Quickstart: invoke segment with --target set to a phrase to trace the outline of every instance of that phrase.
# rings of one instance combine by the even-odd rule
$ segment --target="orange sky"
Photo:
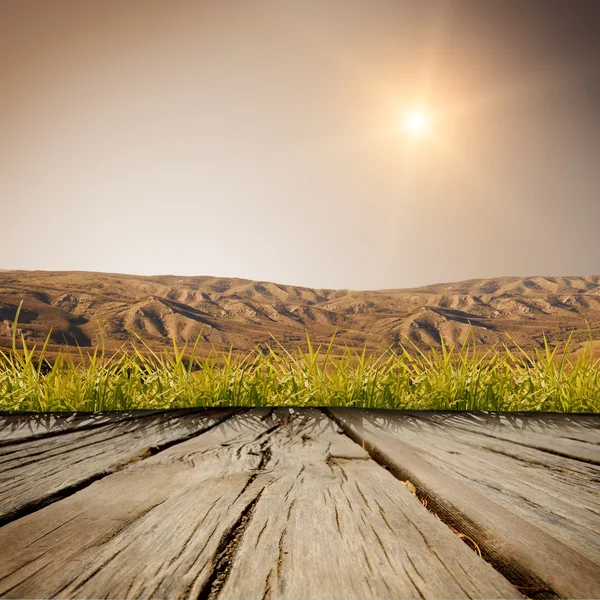
[[[508,275],[576,275],[600,273],[600,169],[600,41],[600,2],[580,0],[388,0],[126,1],[0,0],[0,268],[110,271],[131,273],[235,276],[315,287],[366,289],[402,287],[480,277]],[[411,140],[397,126],[405,109],[423,104],[434,118],[428,136]]]

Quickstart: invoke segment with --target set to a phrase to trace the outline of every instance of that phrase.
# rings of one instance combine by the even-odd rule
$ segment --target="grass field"
[[[551,348],[547,342],[543,350],[513,352],[506,347],[482,354],[469,344],[424,352],[415,347],[400,353],[389,351],[378,357],[348,349],[341,357],[331,354],[333,338],[327,348],[313,347],[307,335],[307,347],[291,353],[278,343],[266,355],[258,350],[240,359],[218,351],[203,357],[196,356],[196,346],[179,348],[174,341],[172,351],[154,352],[141,341],[144,352],[132,345],[131,350],[107,357],[101,347],[85,354],[80,350],[80,362],[67,355],[60,355],[49,368],[43,369],[46,345],[39,350],[28,347],[24,339],[17,346],[16,314],[12,350],[0,353],[0,411],[87,411],[174,408],[198,406],[261,406],[268,405],[311,406],[349,406],[369,408],[518,411],[600,412],[600,359],[594,359],[591,351],[572,353],[569,347],[570,338],[563,346]]]

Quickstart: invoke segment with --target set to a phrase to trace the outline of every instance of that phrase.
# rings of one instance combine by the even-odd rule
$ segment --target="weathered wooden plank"
[[[110,475],[75,494],[0,528],[0,547],[8,549],[0,566],[0,594],[4,597],[87,597],[250,598],[420,598],[521,597],[513,586],[473,552],[441,522],[429,513],[407,488],[373,461],[319,410],[278,410],[271,416],[264,409],[236,415],[211,430]]]
[[[456,411],[452,410],[436,411],[416,411],[406,410],[402,414],[415,416],[449,424],[459,423],[470,424],[476,424],[479,429],[503,429],[528,433],[542,433],[573,438],[593,442],[600,442],[600,427],[597,414],[591,413],[506,412],[484,411]]]
[[[458,414],[420,411],[410,411],[406,413],[419,418],[443,425],[446,429],[450,427],[473,432],[479,435],[510,441],[517,444],[559,455],[600,465],[600,420],[597,416],[587,415],[552,414],[544,413],[540,415],[519,413],[513,415],[505,413],[462,413]]]
[[[395,419],[391,427],[400,426],[395,432],[423,454],[426,460],[447,469],[452,474],[490,496],[500,505],[528,520],[533,520],[536,525],[566,545],[596,561],[600,555],[600,469],[594,465],[560,456],[496,437],[490,437],[469,429],[456,427],[421,416],[414,420],[405,415]]]
[[[137,419],[143,416],[165,412],[161,410],[134,410],[130,411],[112,411],[85,413],[59,412],[38,413],[24,412],[0,412],[0,446],[9,445],[21,441],[53,436],[76,430],[91,429],[109,423],[114,423],[122,420]]]
[[[169,412],[149,415],[133,420],[118,421],[90,429],[76,430],[56,436],[20,441],[0,448],[0,524],[8,522],[59,498],[121,468],[130,461],[144,457],[155,448],[161,448],[196,435],[231,415],[234,409],[200,410],[194,412],[186,411]]]
[[[454,527],[475,540],[493,563],[515,583],[548,588],[559,596],[588,598],[600,596],[599,507],[597,495],[599,470],[595,465],[555,455],[506,440],[477,434],[465,428],[446,426],[434,419],[418,418],[393,411],[364,411],[349,409],[330,409],[331,413],[350,436],[365,447],[380,462],[387,465],[396,476],[411,481],[437,514]]]
[[[225,581],[218,581],[211,593],[221,599],[264,598],[481,598],[520,597],[516,589],[474,553],[440,521],[428,512],[414,495],[386,470],[379,467],[360,446],[354,443],[320,411],[304,409],[297,418],[286,418],[284,426],[273,434],[266,472],[257,477],[253,485],[264,489],[240,542],[225,559]]]
[[[257,488],[247,489],[262,460],[261,446],[274,422],[261,420],[269,413],[267,409],[234,416],[199,436],[165,450],[102,479],[75,494],[0,528],[0,547],[4,549],[0,570],[0,596],[5,597],[51,597],[74,598],[97,597],[197,598],[213,571],[213,561],[220,545],[258,495]]]

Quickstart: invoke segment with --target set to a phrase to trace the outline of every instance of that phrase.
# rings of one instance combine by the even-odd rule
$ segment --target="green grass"
[[[79,349],[81,360],[76,362],[66,354],[59,355],[49,372],[44,374],[41,367],[49,337],[38,353],[23,340],[17,348],[16,331],[17,313],[13,331],[12,350],[0,353],[0,411],[87,411],[175,408],[199,406],[348,406],[369,408],[521,411],[600,412],[600,361],[587,351],[576,355],[569,350],[570,337],[562,347],[551,348],[546,341],[543,349],[528,353],[521,349],[515,352],[505,347],[482,354],[469,344],[424,352],[415,347],[398,354],[390,350],[378,357],[346,349],[342,356],[332,355],[333,338],[325,350],[322,346],[314,348],[307,335],[307,348],[290,352],[278,343],[265,355],[257,349],[242,359],[214,351],[204,358],[196,355],[197,346],[179,348],[174,341],[172,351],[154,352],[141,340],[144,352],[135,347],[109,357],[105,356],[103,346],[86,355]]]

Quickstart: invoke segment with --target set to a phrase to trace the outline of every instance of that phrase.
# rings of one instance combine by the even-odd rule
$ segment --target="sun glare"
[[[415,138],[423,136],[429,132],[431,124],[429,116],[424,110],[415,109],[405,112],[403,116],[403,129],[405,133]]]

